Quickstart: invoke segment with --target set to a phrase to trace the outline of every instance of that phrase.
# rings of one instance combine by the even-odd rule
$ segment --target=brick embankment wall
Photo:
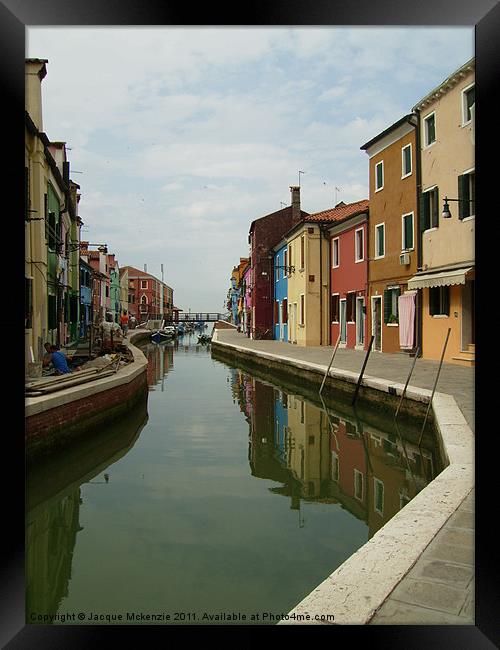
[[[147,400],[147,373],[144,371],[129,382],[113,387],[108,390],[89,395],[42,412],[34,414],[26,418],[25,434],[26,438],[26,450],[29,459],[65,446],[73,440],[91,432],[96,428],[122,415],[142,400]]]

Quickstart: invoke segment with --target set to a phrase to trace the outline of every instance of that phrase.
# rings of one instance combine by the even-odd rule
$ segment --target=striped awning
[[[465,284],[467,273],[475,267],[469,267],[467,268],[456,269],[443,272],[428,274],[418,274],[412,277],[408,282],[408,290],[435,287]]]

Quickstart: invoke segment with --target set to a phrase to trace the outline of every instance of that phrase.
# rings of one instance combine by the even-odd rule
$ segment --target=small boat
[[[166,327],[155,331],[151,335],[151,340],[154,342],[159,343],[171,340],[175,337],[175,328],[170,326]]]

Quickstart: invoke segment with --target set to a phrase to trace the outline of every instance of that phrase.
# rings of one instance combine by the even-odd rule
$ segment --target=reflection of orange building
[[[149,344],[145,350],[148,361],[147,372],[147,378],[149,389],[154,391],[154,386],[160,382],[170,370],[173,366],[173,347],[169,345],[157,345]]]

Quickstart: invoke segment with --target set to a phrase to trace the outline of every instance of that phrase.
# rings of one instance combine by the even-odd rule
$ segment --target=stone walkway
[[[370,624],[474,624],[474,488],[437,534],[411,569],[396,587],[371,619]],[[234,330],[218,330],[217,336],[219,341],[253,350],[282,355],[288,358],[325,365],[325,372],[333,352],[333,347],[301,347],[277,341],[259,341],[252,340]],[[474,432],[474,369],[450,364],[443,364],[436,391],[453,395],[470,428]],[[367,364],[364,376],[376,377],[405,384],[414,359],[402,354],[372,353]],[[440,362],[421,359],[417,359],[410,382],[412,386],[432,390]],[[338,349],[332,367],[360,373],[366,353],[359,350]]]

